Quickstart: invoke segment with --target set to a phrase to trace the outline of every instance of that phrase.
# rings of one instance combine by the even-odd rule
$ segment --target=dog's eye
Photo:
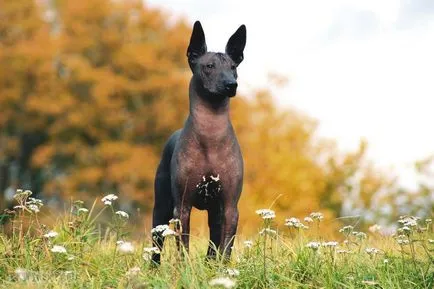
[[[215,67],[216,66],[212,63],[210,63],[205,66],[210,69],[211,69]]]

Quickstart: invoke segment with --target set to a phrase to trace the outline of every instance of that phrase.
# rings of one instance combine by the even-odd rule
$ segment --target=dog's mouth
[[[218,99],[222,99],[227,97],[231,98],[235,96],[238,88],[234,87],[235,88],[221,87],[207,88],[206,86],[202,86],[203,91],[202,92],[201,94],[204,95],[208,95],[212,98],[216,100]]]
[[[228,94],[229,97],[234,97],[236,94],[236,89],[233,89],[229,91]]]
[[[222,93],[217,93],[216,95],[217,97],[222,99],[223,98],[227,98],[225,97],[232,98],[236,96],[236,91],[234,91],[228,92],[226,91]]]
[[[231,98],[235,96],[236,94],[236,89],[234,90],[220,90],[215,93],[213,93],[214,97],[215,98],[222,99],[227,97]]]
[[[230,98],[232,98],[236,96],[236,93],[234,93],[227,96]]]
[[[234,97],[236,95],[237,89],[235,88],[224,88],[224,90],[223,88],[219,94],[222,96],[229,97]]]

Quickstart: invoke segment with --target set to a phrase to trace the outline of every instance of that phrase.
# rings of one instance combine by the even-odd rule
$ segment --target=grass
[[[399,221],[399,228],[395,236],[385,236],[378,232],[370,233],[356,232],[352,226],[343,227],[339,233],[344,241],[327,240],[321,236],[322,214],[315,213],[301,221],[294,218],[286,219],[287,230],[278,233],[274,226],[276,222],[274,212],[270,210],[256,211],[264,222],[258,233],[249,240],[238,236],[230,263],[226,263],[221,260],[205,261],[207,239],[192,238],[190,254],[182,255],[177,252],[174,234],[168,236],[162,254],[162,264],[158,267],[151,265],[148,252],[152,251],[149,238],[144,241],[130,240],[127,232],[128,214],[114,210],[115,196],[105,199],[105,207],[98,211],[95,204],[87,210],[80,201],[73,203],[70,213],[60,218],[52,228],[45,227],[39,220],[39,208],[43,205],[39,200],[30,198],[31,191],[17,191],[16,198],[18,205],[10,222],[11,231],[0,230],[0,288],[210,288],[413,288],[434,288],[433,254],[434,244],[431,220],[423,220],[413,217],[402,217]],[[98,223],[99,217],[105,210],[112,213],[111,227],[102,230]]]

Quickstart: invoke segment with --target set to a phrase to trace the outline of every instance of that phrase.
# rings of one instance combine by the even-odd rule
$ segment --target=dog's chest
[[[222,192],[222,185],[219,174],[213,175],[214,174],[203,175],[200,180],[195,186],[195,192],[196,206],[200,208],[201,207],[205,207],[218,198]]]

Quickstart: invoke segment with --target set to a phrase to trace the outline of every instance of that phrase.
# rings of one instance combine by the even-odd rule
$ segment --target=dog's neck
[[[214,102],[210,102],[202,95],[193,78],[190,82],[189,95],[190,106],[189,113],[190,111],[189,120],[191,121],[194,131],[200,135],[205,136],[213,136],[218,137],[227,134],[227,129],[231,126],[229,114],[229,97],[226,97],[221,100]]]

